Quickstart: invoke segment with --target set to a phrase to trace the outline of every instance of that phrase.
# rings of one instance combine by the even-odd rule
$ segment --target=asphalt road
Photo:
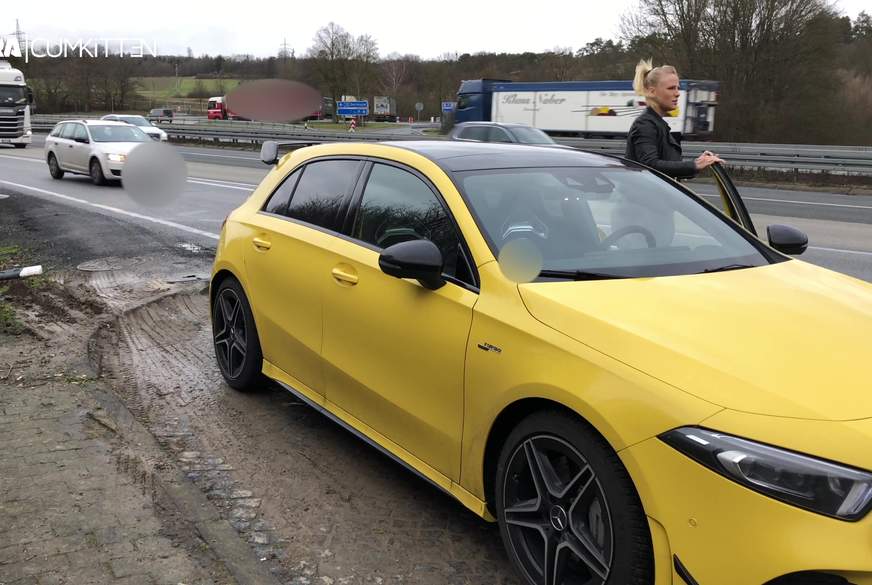
[[[221,223],[228,213],[242,202],[267,172],[267,167],[261,163],[257,152],[231,149],[175,146],[187,162],[188,176],[186,190],[169,205],[159,207],[131,199],[120,185],[96,187],[84,176],[68,175],[61,181],[51,180],[43,156],[44,136],[36,136],[32,146],[23,150],[0,148],[0,192],[10,194],[18,193],[50,198],[86,208],[97,213],[111,214],[165,232],[172,232],[192,243],[211,245],[217,240]],[[782,189],[742,187],[741,191],[759,232],[764,235],[766,225],[777,223],[792,225],[807,232],[810,242],[809,250],[801,257],[806,261],[864,279],[872,283],[872,196],[813,192]],[[698,182],[691,187],[704,196],[716,193],[713,185]]]

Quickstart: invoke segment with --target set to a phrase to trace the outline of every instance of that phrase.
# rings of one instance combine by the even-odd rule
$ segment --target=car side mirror
[[[261,151],[261,158],[262,162],[268,165],[274,165],[278,159],[278,144],[274,141],[265,141],[262,146]]]
[[[398,278],[409,278],[418,280],[426,289],[435,290],[443,286],[446,282],[442,276],[443,262],[442,254],[436,245],[430,240],[412,240],[395,244],[383,250],[379,257],[379,266],[384,273]]]
[[[792,255],[801,255],[807,248],[808,242],[808,238],[806,234],[800,230],[791,226],[775,224],[767,226],[767,236],[771,247],[785,254]]]
[[[75,142],[81,143],[84,144],[89,144],[89,142],[90,142],[88,138],[76,137],[78,138],[74,138]]]

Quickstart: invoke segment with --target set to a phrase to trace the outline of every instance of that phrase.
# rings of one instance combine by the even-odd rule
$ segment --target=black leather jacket
[[[696,173],[695,163],[691,161],[683,161],[681,145],[670,131],[669,127],[662,117],[649,106],[633,123],[629,132],[626,147],[626,158],[636,161],[677,179],[694,177]]]

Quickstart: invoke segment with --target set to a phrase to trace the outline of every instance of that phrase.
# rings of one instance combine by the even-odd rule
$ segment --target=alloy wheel
[[[240,376],[245,365],[248,346],[248,337],[245,322],[244,312],[239,298],[235,291],[229,288],[224,288],[220,293],[216,301],[214,321],[215,325],[214,343],[219,366],[226,377],[234,379]]]
[[[504,506],[503,513],[511,547],[529,580],[538,585],[603,585],[608,579],[613,558],[614,536],[612,521],[606,497],[593,469],[576,449],[563,439],[552,435],[538,435],[528,438],[517,447],[509,459],[503,487]]]

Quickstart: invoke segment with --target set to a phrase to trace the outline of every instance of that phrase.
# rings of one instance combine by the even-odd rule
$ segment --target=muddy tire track
[[[518,584],[504,554],[496,526],[485,523],[451,499],[369,447],[270,382],[253,393],[237,393],[224,384],[214,360],[207,294],[189,293],[165,297],[123,314],[111,326],[101,329],[96,342],[103,373],[130,409],[248,542],[260,558],[278,560],[283,581],[290,583],[329,583]]]

